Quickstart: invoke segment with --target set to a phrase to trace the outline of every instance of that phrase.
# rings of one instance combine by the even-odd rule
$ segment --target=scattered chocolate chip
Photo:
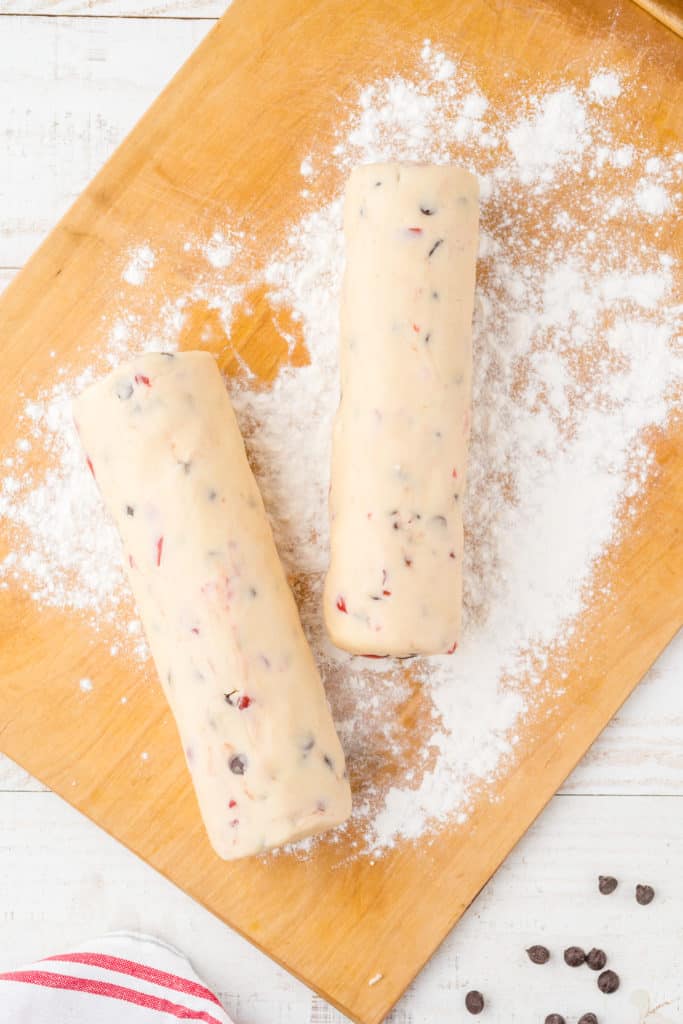
[[[431,248],[428,253],[428,259],[431,258],[438,248],[442,245],[444,240],[442,239],[437,239]]]
[[[468,992],[465,998],[465,1005],[467,1010],[472,1014],[476,1015],[482,1012],[485,1004],[483,995],[479,991],[473,990]]]
[[[567,948],[564,952],[564,959],[566,964],[571,967],[577,967],[582,965],[586,959],[586,953],[579,947],[574,946]]]
[[[591,970],[600,971],[605,967],[607,960],[607,956],[603,950],[596,948],[592,948],[586,956],[586,961],[587,965]]]
[[[582,1015],[577,1024],[598,1024],[598,1018],[593,1012],[589,1012],[583,1015]]]
[[[528,956],[531,962],[535,964],[546,964],[550,958],[550,952],[545,946],[539,945],[533,945],[526,950]]]
[[[636,887],[635,894],[637,903],[644,906],[649,904],[654,900],[655,892],[651,886],[638,884]]]
[[[604,895],[608,895],[614,892],[617,887],[618,883],[617,879],[612,876],[599,876],[599,883],[598,885],[600,893]]]
[[[208,500],[211,501],[215,501],[217,497],[217,493],[216,490],[212,489],[208,492]]]
[[[555,1013],[550,1013],[545,1019],[545,1024],[566,1024],[565,1018],[561,1014]]]
[[[249,589],[249,593],[250,597],[255,599],[256,598],[258,594],[257,590],[254,586],[250,586]]]
[[[231,771],[237,775],[244,775],[247,765],[247,760],[245,755],[235,755],[230,759],[229,766]]]
[[[436,208],[424,206],[420,206],[420,211],[423,215],[427,216],[431,216],[436,212],[435,209]]]
[[[325,764],[330,770],[334,770],[334,764],[332,759],[329,755],[325,754],[323,756],[323,760]]]
[[[239,691],[234,690],[224,694],[224,699],[229,705],[234,706],[235,702],[232,699],[234,695]]]
[[[310,751],[315,745],[315,740],[313,736],[306,736],[302,742],[301,747],[302,751],[306,753]]]
[[[134,506],[127,505],[126,508],[126,513],[129,517],[133,517],[135,515],[135,511],[133,507]]]
[[[600,974],[598,980],[598,987],[602,993],[611,994],[616,992],[620,984],[620,980],[617,974],[613,970],[608,970]]]

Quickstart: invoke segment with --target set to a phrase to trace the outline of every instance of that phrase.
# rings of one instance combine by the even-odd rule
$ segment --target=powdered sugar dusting
[[[669,205],[669,202],[666,191],[663,186],[654,182],[642,179],[637,186],[635,196],[636,202],[639,208],[642,212],[651,216],[660,216],[665,213]]]
[[[603,102],[615,99],[621,95],[622,89],[621,82],[618,74],[613,71],[602,71],[593,75],[588,86],[588,94],[590,98],[598,102]]]
[[[531,102],[529,115],[516,123],[506,134],[507,143],[515,159],[515,170],[521,182],[529,184],[536,180],[550,182],[560,166],[570,160],[574,161],[579,158],[591,140],[587,123],[587,112],[585,102],[573,88],[567,87]]]
[[[154,266],[156,261],[155,253],[149,244],[144,244],[131,250],[128,255],[128,261],[124,269],[122,276],[124,281],[131,285],[138,287],[143,285],[147,279],[148,273]]]
[[[172,348],[184,341],[188,318],[197,304],[214,314],[226,339],[248,291],[265,288],[274,310],[288,310],[308,349],[309,363],[282,368],[269,387],[256,387],[247,370],[229,385],[284,562],[293,581],[306,631],[321,667],[350,766],[356,807],[342,849],[374,854],[448,823],[454,828],[466,822],[474,799],[513,763],[526,718],[560,697],[548,692],[545,671],[550,659],[561,666],[593,587],[593,566],[620,533],[626,501],[644,491],[652,466],[643,431],[665,423],[683,367],[673,344],[680,314],[673,301],[674,259],[657,240],[678,205],[682,163],[675,155],[646,152],[639,141],[611,127],[614,104],[629,103],[628,85],[615,70],[601,68],[583,82],[511,98],[505,110],[484,94],[476,81],[430,41],[422,43],[414,73],[361,84],[355,104],[340,110],[336,138],[299,157],[304,203],[277,252],[262,257],[231,224],[212,225],[206,239],[180,239],[179,253],[196,259],[183,293],[167,299],[150,290],[148,308],[130,307],[122,294],[120,315],[108,328],[97,366],[75,380],[65,372],[50,391],[26,402],[16,450],[7,454],[0,510],[18,538],[2,570],[3,578],[28,588],[37,602],[77,610],[113,634],[112,649],[147,654],[121,570],[119,540],[105,519],[67,414],[68,399],[104,366],[142,348]],[[326,505],[332,417],[337,403],[338,310],[343,252],[341,199],[324,191],[331,170],[344,174],[356,163],[391,159],[462,163],[480,176],[482,224],[474,330],[474,403],[468,492],[465,504],[465,617],[463,642],[456,657],[378,663],[334,650],[324,634],[320,597],[328,543]],[[51,469],[34,477],[32,454],[47,449]],[[54,516],[57,543],[50,545],[46,516]],[[215,338],[192,337],[192,342],[216,347]],[[303,856],[319,839],[296,847]],[[340,843],[340,832],[321,841]]]

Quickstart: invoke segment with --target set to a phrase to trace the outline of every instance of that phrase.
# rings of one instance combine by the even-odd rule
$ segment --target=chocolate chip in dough
[[[483,995],[479,991],[473,990],[468,992],[465,998],[465,1005],[469,1013],[476,1015],[480,1014],[484,1008],[485,1003]]]
[[[598,986],[601,992],[608,994],[616,992],[620,984],[620,980],[617,974],[614,971],[608,970],[599,975],[598,982]]]
[[[617,879],[612,876],[599,876],[599,885],[598,885],[600,893],[604,895],[608,895],[614,892],[617,887],[618,883]]]
[[[550,952],[545,946],[539,945],[533,945],[526,950],[528,956],[531,962],[535,964],[543,964],[547,963],[550,957]]]
[[[572,946],[564,950],[564,959],[566,964],[571,967],[576,967],[580,966],[585,962],[586,958],[585,952],[580,947]]]
[[[607,961],[607,957],[604,951],[593,947],[586,956],[586,961],[587,965],[591,970],[600,971],[604,969]]]
[[[245,755],[238,755],[233,756],[230,760],[229,765],[231,772],[237,775],[244,775],[247,765],[247,760]]]
[[[635,894],[637,903],[644,906],[649,904],[654,900],[655,892],[651,886],[640,884],[636,886]]]

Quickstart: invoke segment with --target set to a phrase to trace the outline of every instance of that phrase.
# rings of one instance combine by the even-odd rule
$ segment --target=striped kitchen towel
[[[153,938],[121,932],[105,936],[71,952],[49,957],[25,968],[0,975],[0,1023],[10,1024],[169,1024],[184,1021],[208,1024],[231,1024],[218,999],[199,979],[188,960],[177,950]]]

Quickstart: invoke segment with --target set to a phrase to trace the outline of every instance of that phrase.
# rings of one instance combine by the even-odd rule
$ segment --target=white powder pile
[[[235,257],[236,247],[235,239],[230,233],[226,233],[222,231],[215,231],[207,242],[201,247],[204,254],[210,265],[215,268],[222,269],[229,267],[232,263]]]
[[[131,285],[138,287],[143,285],[146,281],[149,272],[154,266],[156,262],[156,256],[149,244],[144,244],[131,250],[128,255],[128,261],[124,269],[122,276],[124,281]]]
[[[621,95],[621,83],[618,74],[613,71],[602,71],[593,75],[589,83],[588,90],[588,94],[591,99],[597,102],[603,102],[615,99]]]
[[[195,305],[216,311],[226,337],[247,289],[266,286],[272,305],[289,308],[309,351],[309,365],[284,368],[269,388],[255,387],[246,372],[230,389],[287,569],[293,577],[305,627],[320,664],[349,760],[355,792],[355,815],[345,847],[376,854],[399,840],[422,835],[444,822],[463,823],[476,796],[511,765],[525,718],[551,698],[543,677],[549,658],[560,659],[574,641],[576,620],[590,598],[594,564],[620,533],[625,500],[643,491],[652,467],[642,432],[665,423],[683,366],[674,346],[678,314],[671,294],[675,262],[656,240],[678,205],[682,162],[676,155],[655,155],[611,127],[616,104],[630,104],[628,85],[611,69],[600,69],[581,87],[569,85],[531,96],[510,94],[509,108],[497,108],[467,74],[427,40],[418,55],[415,73],[362,85],[353,108],[340,110],[334,145],[301,155],[304,206],[277,254],[248,251],[243,237],[221,224],[203,242],[180,240],[181,251],[197,258],[184,293],[168,300],[151,293],[145,308],[123,308],[100,354],[106,364],[140,348],[172,348],[182,340]],[[332,166],[346,172],[354,163],[387,160],[457,161],[480,175],[482,226],[474,337],[474,406],[468,494],[464,508],[466,532],[464,640],[456,656],[400,663],[368,661],[331,649],[321,624],[320,595],[327,554],[327,493],[331,421],[337,402],[338,309],[342,260],[341,199],[323,199],[322,184]],[[87,382],[63,376],[50,393],[28,403],[2,490],[0,510],[16,539],[3,576],[29,589],[37,601],[77,610],[113,632],[115,645],[145,651],[120,570],[118,541],[104,517],[65,412],[65,398]],[[417,687],[425,693],[417,723],[404,729],[400,714]],[[31,450],[47,447],[52,468],[38,480],[30,470]],[[49,544],[46,516],[58,524],[57,543]]]
[[[652,216],[661,216],[667,209],[669,204],[668,201],[667,193],[663,186],[654,182],[642,179],[637,186],[635,196],[637,205],[642,212]]]

